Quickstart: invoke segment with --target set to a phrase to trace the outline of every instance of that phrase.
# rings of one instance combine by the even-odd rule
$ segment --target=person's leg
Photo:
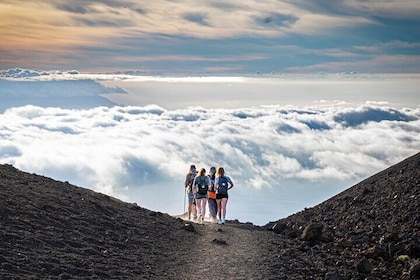
[[[208,204],[209,213],[210,218],[212,214],[212,205],[210,200],[208,197],[207,202],[208,200],[207,206]]]
[[[223,200],[219,199],[216,199],[217,205],[217,215],[220,222],[221,220],[221,201]]]
[[[191,193],[188,193],[188,219],[191,219],[192,210],[193,206],[193,197]]]
[[[197,206],[196,204],[197,202],[195,198],[193,198],[192,209],[191,211],[193,215],[193,219],[196,219],[197,217]]]
[[[203,223],[204,221],[206,210],[206,204],[207,200],[208,199],[205,198],[201,199],[201,217]]]
[[[197,216],[200,217],[201,213],[201,203],[202,199],[196,199],[196,208]]]
[[[203,199],[202,198],[198,198],[200,199],[197,199],[197,215],[200,216],[201,216],[202,210],[202,203]]]
[[[225,221],[226,211],[227,201],[228,203],[228,198],[222,198],[221,203],[221,219],[224,224]]]
[[[214,214],[215,212],[214,218],[217,219],[217,215],[218,211],[219,208],[217,203],[215,199],[214,201]]]
[[[217,203],[215,199],[208,199],[209,212],[211,217],[212,218],[216,218],[217,212]]]

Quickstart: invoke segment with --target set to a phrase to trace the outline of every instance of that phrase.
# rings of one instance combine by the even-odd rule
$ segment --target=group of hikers
[[[226,176],[224,168],[218,166],[217,171],[215,167],[210,168],[209,174],[206,174],[205,168],[202,168],[197,172],[195,165],[191,165],[184,184],[188,198],[188,220],[192,219],[204,225],[204,220],[206,212],[206,204],[208,203],[210,220],[216,221],[220,224],[225,224],[226,208],[228,200],[228,190],[232,188],[234,185],[230,177]]]

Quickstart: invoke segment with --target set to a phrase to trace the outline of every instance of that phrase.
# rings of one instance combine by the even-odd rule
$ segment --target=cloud
[[[391,108],[378,108],[370,105],[359,108],[344,108],[336,107],[306,110],[284,109],[250,109],[246,118],[236,110],[214,109],[166,110],[155,106],[137,107],[99,107],[89,110],[72,110],[26,106],[8,109],[1,115],[2,131],[10,131],[2,137],[3,141],[1,161],[12,163],[21,168],[38,172],[67,180],[63,175],[72,177],[76,182],[113,195],[120,195],[116,190],[122,187],[133,188],[155,181],[179,180],[184,172],[179,163],[187,166],[192,161],[200,166],[223,165],[240,184],[252,185],[256,188],[276,187],[280,178],[312,181],[356,179],[365,176],[390,164],[390,160],[415,153],[420,146],[419,131],[419,110],[403,111]],[[385,156],[379,156],[377,147],[386,147]],[[7,119],[16,119],[13,125],[8,124]]]
[[[416,2],[417,1],[407,0],[399,1],[395,0],[380,2],[373,0],[352,0],[338,1],[327,5],[322,1],[318,1],[299,0],[295,1],[287,1],[304,10],[309,10],[319,14],[330,14],[353,15],[360,15],[373,17],[409,18],[416,19],[420,9]]]
[[[343,65],[338,71],[360,70],[351,68],[351,61],[339,57],[357,57],[360,62],[365,60],[362,49],[375,50],[375,45],[398,41],[415,46],[417,42],[413,38],[416,29],[406,29],[417,25],[418,5],[413,1],[389,1],[379,4],[373,1],[344,1],[327,5],[317,1],[244,1],[239,4],[232,2],[206,2],[198,5],[192,0],[152,2],[120,1],[73,1],[71,6],[60,1],[11,2],[0,3],[0,37],[3,43],[0,48],[2,65],[13,67],[43,68],[50,69],[68,67],[101,71],[128,69],[140,69],[151,72],[160,71],[174,72],[191,71],[245,72],[252,73],[261,70],[265,72],[301,69],[307,71],[312,71],[325,66],[321,71],[333,70],[329,65]],[[391,48],[385,52],[377,50],[371,55],[405,55],[404,50]],[[397,72],[389,67],[374,67],[375,71]],[[358,63],[362,68],[367,72],[373,71],[368,64]],[[406,72],[415,71],[418,64],[413,63]],[[401,24],[393,24],[392,20],[406,20]],[[285,48],[294,47],[295,52],[289,53]],[[351,49],[352,45],[361,47]]]
[[[110,106],[115,104],[102,96],[104,94],[125,94],[126,91],[118,87],[106,87],[91,79],[89,75],[85,76],[75,70],[65,71],[41,71],[16,68],[17,69],[0,70],[0,112],[4,111],[6,108],[27,105],[35,105],[49,107],[74,108],[87,108],[99,106]]]
[[[0,152],[0,158],[6,159],[12,157],[17,157],[21,156],[21,152],[16,146],[11,143],[6,143],[9,141],[2,141],[1,145],[0,146],[1,147]],[[4,137],[4,135],[1,136]]]
[[[313,63],[315,64],[308,66],[288,67],[289,72],[298,72],[303,73],[324,71],[332,73],[341,72],[357,71],[358,70],[369,69],[374,73],[388,73],[383,69],[392,69],[393,73],[417,73],[416,67],[420,61],[420,57],[416,55],[400,55],[364,54],[352,54],[347,53],[345,60],[340,61]],[[336,54],[344,55],[344,52],[337,52]],[[327,51],[326,55],[331,55],[331,53]]]
[[[418,15],[420,11],[420,7],[416,1],[409,0],[399,1],[390,1],[380,2],[372,0],[368,1],[354,0],[344,1],[340,4],[344,7],[342,10],[346,10],[351,13],[366,14],[373,17],[387,17],[399,19],[418,19]]]
[[[375,122],[380,122],[385,120],[394,121],[400,121],[407,122],[415,120],[416,118],[394,109],[373,108],[367,107],[363,107],[361,108],[357,108],[357,110],[349,110],[349,111],[337,114],[334,119],[335,121],[340,122],[348,126],[357,126],[366,123],[374,121]]]
[[[189,13],[182,16],[188,21],[192,21],[190,22],[196,23],[200,25],[203,25],[208,26],[208,24],[206,20],[206,15],[201,13]]]

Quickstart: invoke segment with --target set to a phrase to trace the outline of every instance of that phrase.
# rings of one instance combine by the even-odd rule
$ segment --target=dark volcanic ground
[[[262,227],[230,221],[224,226],[209,223],[205,225],[192,224],[165,214],[150,211],[133,204],[125,203],[108,196],[38,175],[21,172],[9,165],[0,165],[0,279],[340,279],[420,279],[419,181],[420,153],[363,181],[351,188],[314,207]]]

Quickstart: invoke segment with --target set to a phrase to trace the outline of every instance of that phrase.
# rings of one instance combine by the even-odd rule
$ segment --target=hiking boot
[[[201,218],[201,220],[200,224],[204,225],[204,218]]]

